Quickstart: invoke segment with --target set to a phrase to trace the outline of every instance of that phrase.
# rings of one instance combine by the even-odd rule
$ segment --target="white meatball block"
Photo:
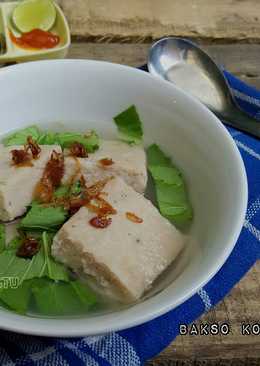
[[[79,168],[85,178],[88,186],[96,182],[110,176],[120,176],[125,182],[131,186],[138,192],[143,193],[146,187],[147,179],[146,158],[143,146],[139,145],[134,145],[132,146],[124,142],[109,140],[102,140],[100,144],[100,148],[94,153],[88,155],[88,158],[79,158],[65,157],[65,171],[64,182],[68,182],[70,178]],[[112,165],[106,165],[102,164],[102,159],[112,159]]]
[[[52,253],[55,258],[69,267],[81,276],[89,276],[100,287],[103,294],[123,302],[128,303],[139,299],[155,280],[179,254],[184,244],[184,237],[168,220],[161,216],[159,212],[148,199],[135,191],[120,178],[114,178],[107,183],[104,189],[104,199],[113,206],[117,213],[109,216],[113,219],[111,224],[105,228],[97,228],[92,226],[90,220],[97,215],[84,206],[67,221],[56,235],[52,247]],[[143,221],[138,223],[130,219],[132,214]]]
[[[23,146],[13,146],[5,147],[0,144],[0,221],[10,221],[22,215],[26,212],[26,207],[32,202],[34,190],[37,183],[41,178],[44,169],[54,149],[57,152],[61,152],[61,147],[56,145],[48,146],[50,145],[41,146],[41,152],[38,159],[32,160],[32,166],[20,166],[20,167],[12,165],[12,157],[11,150],[17,149],[19,150],[23,148]]]

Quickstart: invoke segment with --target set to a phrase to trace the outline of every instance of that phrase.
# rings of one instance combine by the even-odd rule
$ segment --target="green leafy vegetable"
[[[72,184],[72,186],[67,185],[63,185],[56,189],[56,190],[54,193],[54,197],[60,198],[63,197],[67,197],[72,195],[74,196],[78,196],[82,191],[82,189],[81,182],[78,180]]]
[[[188,200],[187,193],[184,185],[179,186],[172,184],[167,184],[159,182],[156,182],[156,188],[157,198],[159,205],[160,210],[163,215],[177,224],[184,224],[188,222],[192,219],[193,215],[192,208]]]
[[[40,252],[30,260],[16,257],[16,250],[12,249],[6,250],[4,256],[0,253],[0,283],[3,284],[5,279],[9,279],[8,286],[1,286],[0,291],[0,304],[17,312],[22,314],[26,313],[32,294],[36,305],[36,310],[43,314],[50,315],[69,315],[73,313],[83,312],[93,307],[97,301],[96,295],[85,285],[76,280],[69,280],[68,274],[64,266],[54,261],[50,255],[50,243],[48,234],[45,231],[42,235],[42,246]]]
[[[82,133],[70,132],[54,133],[50,132],[46,133],[42,133],[38,141],[39,144],[46,145],[51,145],[56,144],[61,145],[62,148],[69,148],[74,142],[78,142],[84,145],[84,146],[88,152],[94,152],[99,146],[99,138],[95,131],[91,131],[91,133],[87,135],[81,134]]]
[[[69,186],[65,185],[62,185],[56,189],[54,193],[54,197],[58,198],[65,197],[69,194]]]
[[[6,245],[6,233],[5,226],[4,224],[0,224],[0,253],[5,249]]]
[[[78,281],[72,281],[68,283],[61,282],[57,283],[57,282],[46,281],[41,283],[38,287],[36,282],[32,289],[32,290],[37,308],[42,314],[51,315],[66,315],[70,314],[88,310],[96,304],[97,300],[95,295],[87,286],[82,284]]]
[[[71,282],[55,281],[51,281],[45,277],[23,281],[22,284],[17,287],[9,287],[4,289],[0,289],[0,300],[2,305],[21,314],[25,314],[28,308],[32,295],[36,306],[37,311],[44,315],[69,315],[76,314],[80,312],[84,312],[92,308],[97,302],[97,297],[88,287],[77,280],[69,281]]]
[[[138,143],[142,142],[143,133],[141,120],[140,119],[135,106],[133,105],[126,110],[114,117],[114,120],[117,126],[121,136],[122,140],[123,140],[129,143]]]
[[[40,132],[37,126],[31,126],[17,131],[11,134],[3,139],[3,143],[5,146],[20,145],[24,145],[27,141],[27,137],[30,136],[35,140],[38,141],[38,140],[40,136]]]
[[[172,184],[178,186],[184,185],[183,184],[183,180],[180,172],[177,168],[173,167],[161,166],[154,165],[156,166],[151,165],[149,170],[155,180],[158,181],[163,182],[170,185]]]
[[[171,159],[164,154],[161,150],[157,144],[151,144],[147,150],[147,155],[149,168],[151,166],[170,167],[171,168],[172,166]]]
[[[67,217],[67,213],[63,207],[58,207],[44,206],[36,202],[34,202],[25,217],[21,220],[20,227],[26,229],[33,229],[37,228],[42,229],[55,229],[64,223]]]
[[[91,153],[92,152],[99,148],[99,138],[95,131],[91,131],[90,133],[85,135],[81,133],[71,132],[63,132],[59,133],[39,131],[41,130],[36,126],[31,126],[24,129],[17,131],[3,139],[3,143],[5,146],[20,145],[24,145],[27,141],[27,137],[30,136],[40,145],[54,145],[56,144],[61,145],[62,148],[68,148],[72,143],[77,142],[83,144],[87,151]]]
[[[72,185],[70,193],[73,195],[77,196],[78,195],[82,192],[82,188],[81,183],[80,181],[76,181],[76,183],[75,181],[73,185]]]
[[[17,312],[22,314],[26,313],[31,295],[31,288],[33,281],[29,280],[28,281],[24,281],[21,285],[16,288],[17,287],[11,287],[4,289],[0,290],[0,298],[4,305],[13,310]]]
[[[94,152],[99,146],[99,138],[95,131],[91,131],[91,133],[87,135],[82,134],[80,133],[70,132],[58,133],[57,136],[57,140],[59,144],[60,144],[62,148],[67,148],[71,146],[74,142],[78,142],[80,143],[86,148],[87,152]]]
[[[13,238],[8,244],[6,249],[9,250],[16,249],[20,246],[22,241],[21,237],[17,236]]]
[[[193,218],[193,213],[191,205],[189,201],[183,177],[178,169],[172,165],[171,161],[160,149],[155,143],[147,149],[148,168],[154,180],[157,199],[161,214],[176,224],[183,225],[188,223]]]
[[[52,257],[50,251],[52,241],[50,239],[50,235],[46,233],[48,232],[43,232],[42,236],[43,250],[44,264],[45,266],[44,271],[45,271],[44,275],[49,278],[53,280],[59,280],[68,281],[68,273],[65,267],[61,264],[55,261]],[[44,276],[39,276],[42,277]]]
[[[20,285],[23,281],[35,278],[47,277],[53,280],[57,280],[68,281],[68,274],[64,266],[59,263],[54,261],[50,254],[50,247],[51,245],[48,234],[45,231],[42,235],[42,240],[41,247],[38,253],[30,259],[26,259],[18,257],[16,255],[17,248],[13,248],[13,247],[3,251],[0,255],[0,281],[4,278],[8,277],[11,278],[17,278]],[[1,290],[0,292],[0,299],[1,297]]]
[[[52,145],[59,144],[57,133],[53,132],[42,132],[37,140],[38,144],[43,145]]]

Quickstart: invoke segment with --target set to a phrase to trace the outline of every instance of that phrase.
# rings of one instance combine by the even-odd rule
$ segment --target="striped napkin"
[[[179,333],[179,324],[184,323],[190,323],[209,310],[223,298],[254,264],[260,256],[260,141],[232,128],[227,129],[234,139],[242,155],[247,172],[249,185],[249,202],[247,214],[240,237],[232,253],[224,265],[211,281],[187,301],[172,311],[154,320],[131,329],[99,336],[70,339],[60,339],[26,336],[4,331],[0,331],[0,366],[6,366],[22,365],[37,366],[51,365],[56,366],[74,365],[81,366],[85,365],[94,366],[138,366],[157,354],[171,342]],[[238,102],[243,109],[254,116],[260,116],[260,92],[242,82],[229,73],[225,72],[226,77]]]

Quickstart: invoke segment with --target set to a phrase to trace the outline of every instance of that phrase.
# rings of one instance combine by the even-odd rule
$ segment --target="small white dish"
[[[114,116],[132,104],[136,105],[143,122],[145,143],[157,142],[166,153],[168,153],[184,173],[193,205],[195,215],[186,249],[172,266],[156,284],[149,296],[138,304],[123,310],[106,314],[66,319],[55,319],[21,316],[0,308],[0,328],[35,335],[72,337],[98,334],[131,327],[155,318],[172,309],[186,300],[207,283],[223,264],[233,249],[242,227],[247,205],[247,181],[243,162],[234,141],[219,120],[201,104],[167,82],[157,79],[149,74],[126,66],[96,61],[74,60],[58,60],[34,62],[12,66],[1,70],[0,77],[0,87],[2,91],[0,101],[1,118],[0,135],[22,127],[37,123],[41,126],[54,129],[81,130],[95,129],[104,137],[117,137],[117,130],[112,121]]]
[[[64,58],[67,54],[71,41],[69,26],[64,14],[59,6],[55,3],[54,3],[56,10],[56,19],[54,25],[50,31],[60,36],[60,41],[56,47],[47,49],[25,49],[17,46],[12,40],[10,36],[10,30],[15,31],[11,25],[11,17],[14,9],[20,2],[5,2],[0,4],[0,31],[3,35],[6,45],[6,52],[0,55],[0,63],[15,62],[22,62],[46,59],[51,59]]]

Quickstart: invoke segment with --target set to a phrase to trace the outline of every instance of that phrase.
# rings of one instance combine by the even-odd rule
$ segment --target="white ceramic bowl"
[[[174,264],[156,285],[152,296],[128,309],[103,315],[73,319],[47,319],[22,316],[0,309],[0,328],[31,334],[51,336],[77,336],[98,334],[134,326],[156,317],[174,308],[186,300],[208,282],[223,264],[234,247],[243,223],[247,202],[247,181],[244,166],[237,148],[226,130],[217,118],[198,102],[168,83],[136,69],[115,64],[94,61],[74,60],[56,60],[35,62],[13,66],[0,70],[0,109],[1,115],[0,134],[35,123],[57,129],[84,130],[93,128],[105,137],[117,137],[117,132],[112,120],[113,116],[132,104],[136,104],[144,126],[145,143],[157,142],[173,159],[182,170],[187,181],[195,215],[186,249]]]

